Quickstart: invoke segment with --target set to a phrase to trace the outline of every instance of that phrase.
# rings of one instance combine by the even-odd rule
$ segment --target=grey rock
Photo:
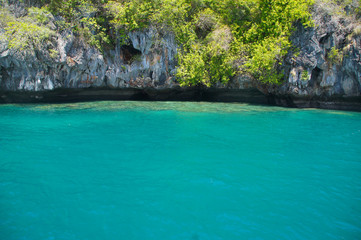
[[[78,38],[70,31],[58,31],[55,37],[39,49],[34,51],[20,52],[8,48],[8,43],[4,34],[4,29],[0,29],[0,90],[7,90],[16,91],[20,90],[35,91],[52,90],[58,88],[83,88],[98,87],[121,88],[133,87],[142,88],[146,87],[161,88],[174,87],[178,84],[173,80],[176,72],[176,60],[177,46],[173,34],[159,32],[156,28],[150,27],[141,31],[136,31],[128,33],[128,41],[126,45],[121,45],[120,41],[116,42],[114,48],[103,52],[87,44],[82,40]],[[9,7],[12,12],[17,12],[19,16],[26,15],[25,6],[17,1],[9,1]],[[58,17],[51,16],[48,26],[56,27],[54,23]],[[59,54],[51,57],[47,49],[54,49]]]
[[[335,96],[352,97],[361,95],[361,87],[360,83],[361,65],[360,57],[361,51],[361,37],[353,33],[359,24],[355,24],[355,20],[339,15],[330,15],[326,9],[316,5],[313,14],[313,19],[316,27],[306,28],[299,24],[296,31],[291,38],[293,45],[300,50],[298,57],[291,53],[285,58],[285,81],[283,85],[278,88],[270,90],[273,94],[288,94],[296,96],[307,95],[310,97],[315,96]],[[337,49],[341,61],[333,60],[329,57],[331,49]],[[307,71],[309,77],[306,79],[301,79],[302,71]]]

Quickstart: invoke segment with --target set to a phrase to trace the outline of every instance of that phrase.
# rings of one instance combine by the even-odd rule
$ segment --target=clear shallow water
[[[61,239],[71,240],[88,239],[188,239],[192,240],[235,239],[361,239],[361,113],[317,110],[300,110],[237,104],[160,102],[95,102],[57,105],[0,105],[0,239],[6,240],[19,239],[40,240]]]

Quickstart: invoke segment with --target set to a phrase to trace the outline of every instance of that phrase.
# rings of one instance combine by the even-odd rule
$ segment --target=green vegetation
[[[327,57],[330,62],[331,63],[340,65],[342,63],[343,57],[343,53],[344,52],[340,51],[334,47],[332,47],[327,56]]]
[[[27,16],[19,18],[15,18],[5,7],[0,10],[0,23],[1,27],[5,30],[4,36],[8,42],[8,47],[17,51],[25,51],[33,53],[35,49],[41,48],[45,43],[49,42],[51,37],[55,35],[55,32],[46,25],[48,21],[46,17],[45,11],[42,9],[34,8],[30,8]]]
[[[302,71],[301,78],[302,81],[308,81],[310,77],[308,72],[309,71],[306,70]]]
[[[133,1],[125,0],[123,1],[109,1],[106,6],[112,17],[111,24],[120,32],[119,36],[124,37],[126,32],[146,27],[151,24],[161,29],[173,31],[182,48],[178,55],[179,68],[176,73],[182,86],[199,85],[210,86],[218,82],[225,83],[234,75],[240,71],[251,74],[255,78],[264,83],[279,83],[282,78],[282,74],[279,70],[285,55],[290,46],[289,37],[293,29],[293,22],[300,21],[307,26],[311,26],[309,7],[313,4],[313,0],[222,0],[137,0]]]
[[[127,33],[152,26],[161,31],[169,31],[173,32],[179,45],[177,76],[181,86],[201,85],[210,86],[220,82],[225,84],[233,76],[238,73],[248,74],[263,83],[276,84],[282,80],[281,66],[285,55],[290,47],[289,37],[293,30],[293,24],[298,21],[302,22],[305,26],[312,26],[309,9],[314,2],[310,0],[112,0],[38,0],[33,2],[33,7],[29,6],[27,16],[16,19],[2,8],[1,26],[5,26],[6,35],[9,40],[9,47],[19,49],[34,48],[46,41],[55,33],[48,25],[49,19],[53,16],[58,16],[56,23],[58,31],[70,30],[81,39],[100,50],[110,46],[116,41],[127,42]],[[54,49],[50,53],[52,57],[56,57],[57,53]]]

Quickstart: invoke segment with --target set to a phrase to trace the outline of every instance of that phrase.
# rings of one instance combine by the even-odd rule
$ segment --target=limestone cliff
[[[174,84],[172,78],[174,74],[177,46],[171,33],[162,35],[154,29],[150,28],[143,31],[134,32],[130,33],[128,43],[125,45],[116,44],[115,48],[101,52],[95,48],[89,46],[69,32],[58,33],[51,43],[59,54],[54,57],[50,57],[47,50],[50,46],[46,46],[40,51],[36,50],[32,55],[27,52],[17,52],[13,50],[8,50],[6,42],[1,42],[0,68],[1,68],[0,82],[2,90],[26,90],[30,91],[51,90],[58,88],[78,88],[101,87],[119,88],[136,87],[152,87],[157,88],[166,87],[170,87]]]
[[[101,52],[97,49],[88,45],[68,31],[58,31],[42,49],[31,52],[16,51],[9,48],[5,38],[0,37],[0,91],[5,92],[13,91],[41,92],[45,90],[64,89],[92,89],[96,88],[107,89],[179,89],[175,78],[176,66],[176,55],[178,46],[172,33],[164,31],[161,32],[152,27],[143,30],[129,33],[126,44],[115,43],[114,48],[106,49]],[[220,85],[215,89],[227,89],[232,92],[257,88],[265,97],[265,101],[282,105],[327,107],[318,101],[332,102],[336,97],[338,102],[351,98],[352,106],[344,109],[352,109],[361,110],[361,25],[347,17],[338,15],[332,15],[320,6],[315,5],[313,15],[315,27],[305,29],[301,24],[291,38],[294,46],[285,59],[283,67],[285,75],[285,82],[279,86],[265,86],[246,76],[237,76],[232,79],[227,86]],[[12,101],[8,94],[3,93],[0,97],[4,101]],[[49,54],[49,48],[56,49],[56,54]],[[4,29],[0,29],[0,35],[4,35]],[[51,21],[55,21],[55,17],[51,15]],[[297,99],[303,99],[301,103],[297,103]],[[244,100],[240,93],[239,100]],[[221,96],[215,100],[222,100]],[[236,96],[230,100],[237,100]],[[212,92],[217,94],[213,87]],[[330,108],[341,108],[336,106]]]
[[[298,96],[323,96],[327,97],[334,96],[340,96],[349,97],[360,96],[361,92],[361,24],[345,16],[339,15],[331,15],[327,10],[316,4],[314,7],[313,18],[316,27],[305,29],[300,25],[292,37],[293,46],[300,51],[296,54],[289,54],[285,61],[285,83],[273,91],[279,94],[290,94]]]

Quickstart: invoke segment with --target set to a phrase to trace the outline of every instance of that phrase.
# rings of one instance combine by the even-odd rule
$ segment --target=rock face
[[[277,95],[287,94],[295,96],[320,97],[326,98],[331,97],[357,97],[361,95],[361,24],[353,23],[351,19],[337,15],[331,15],[324,9],[316,5],[313,14],[313,18],[315,23],[315,27],[306,29],[299,25],[297,30],[292,37],[292,43],[299,51],[298,57],[294,54],[290,54],[286,57],[285,64],[285,83],[276,89],[270,90]]]
[[[175,79],[177,45],[173,34],[169,32],[160,32],[151,27],[145,30],[129,33],[126,44],[115,43],[114,49],[107,49],[101,52],[94,47],[90,47],[70,32],[59,32],[42,49],[31,52],[17,52],[8,48],[8,43],[1,37],[5,30],[0,28],[0,92],[15,92],[24,91],[36,93],[46,90],[65,89],[130,89],[148,89],[159,90],[180,89]],[[286,56],[284,64],[285,82],[279,86],[261,86],[246,76],[235,76],[226,87],[222,85],[204,92],[206,96],[205,100],[217,100],[216,98],[209,97],[211,93],[217,96],[227,95],[229,99],[245,101],[241,91],[246,92],[246,96],[255,96],[252,89],[258,88],[257,103],[270,103],[288,106],[338,108],[344,109],[361,110],[361,26],[348,18],[330,14],[320,7],[316,6],[313,14],[316,27],[306,29],[300,24],[292,37],[293,44],[298,53],[291,52]],[[0,95],[0,102],[16,101],[7,94]],[[339,107],[337,102],[352,102],[345,107]],[[49,54],[49,48],[57,50],[55,55]],[[260,100],[260,95],[264,95],[264,100]],[[222,94],[217,94],[217,87]],[[158,93],[152,92],[152,97]],[[202,97],[195,100],[204,100]],[[223,93],[228,88],[229,92]]]
[[[51,90],[58,88],[81,88],[98,87],[121,88],[133,87],[138,88],[150,87],[157,88],[168,88],[174,85],[173,77],[175,72],[177,46],[173,34],[167,34],[162,35],[152,28],[141,31],[130,33],[126,44],[124,46],[117,43],[114,49],[107,50],[102,53],[94,47],[89,47],[79,39],[75,38],[71,32],[64,32],[53,38],[51,45],[56,48],[58,54],[54,58],[50,57],[46,46],[40,50],[35,50],[33,54],[25,53],[21,53],[7,49],[7,42],[1,42],[0,55],[0,85],[2,90],[9,90],[13,91],[22,90],[32,91]]]

